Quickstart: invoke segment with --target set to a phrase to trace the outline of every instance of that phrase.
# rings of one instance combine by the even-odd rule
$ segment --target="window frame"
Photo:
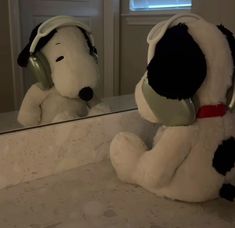
[[[132,7],[133,3],[134,0],[129,0],[129,12],[134,13],[144,13],[148,14],[149,11],[149,13],[160,12],[166,12],[164,11],[170,12],[187,11],[191,11],[192,7],[192,0],[189,1],[191,1],[191,5],[190,6],[180,7],[175,6],[174,8],[173,4],[171,7],[162,7],[156,8],[158,7],[154,8],[155,7],[149,8],[134,8]]]

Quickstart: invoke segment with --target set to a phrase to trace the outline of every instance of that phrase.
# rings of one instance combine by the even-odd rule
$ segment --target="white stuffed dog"
[[[235,200],[235,187],[231,184],[235,179],[235,117],[231,110],[234,105],[234,95],[233,78],[235,62],[235,40],[231,32],[222,25],[216,26],[208,22],[196,14],[180,14],[156,25],[151,31],[148,36],[149,47],[148,52],[148,64],[147,71],[136,87],[135,96],[139,112],[142,117],[150,122],[163,124],[159,129],[154,139],[154,145],[150,150],[136,134],[126,132],[120,133],[113,139],[110,149],[110,158],[119,178],[123,181],[139,185],[159,196],[189,202],[201,202],[221,197],[231,201]]]
[[[22,103],[18,116],[18,120],[22,125],[27,126],[66,120],[89,115],[100,114],[109,110],[107,106],[100,102],[94,93],[94,90],[98,84],[99,72],[97,61],[97,54],[90,28],[73,17],[65,16],[56,16],[46,21],[35,28],[32,32],[29,42],[20,54],[18,58],[18,65],[29,68],[30,72],[37,77],[38,83],[33,84],[26,94]]]

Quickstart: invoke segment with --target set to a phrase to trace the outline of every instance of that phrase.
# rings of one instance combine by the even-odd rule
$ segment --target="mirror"
[[[99,83],[95,90],[96,96],[100,98],[110,108],[103,112],[97,113],[92,113],[88,116],[104,114],[111,112],[117,112],[136,108],[133,94],[135,86],[146,69],[146,62],[147,48],[146,37],[153,25],[173,15],[176,11],[168,11],[163,13],[159,11],[151,11],[133,12],[129,11],[129,1],[125,0],[121,1],[115,0],[105,2],[101,0],[75,0],[71,1],[27,0],[9,0],[3,2],[1,6],[0,23],[1,36],[0,71],[1,75],[0,110],[0,132],[4,132],[19,129],[24,129],[25,127],[17,121],[18,112],[26,93],[29,89],[36,81],[25,69],[21,69],[17,64],[16,60],[18,55],[28,42],[30,34],[36,25],[56,15],[70,15],[75,17],[80,21],[91,28],[98,54],[98,65],[100,74]],[[214,23],[226,25],[231,31],[235,32],[235,15],[233,11],[235,4],[233,0],[229,0],[222,4],[220,0],[193,0],[192,12],[199,14]],[[65,119],[58,118],[52,121],[53,122],[75,119],[80,118],[72,115]],[[86,114],[80,116],[83,118],[87,116]],[[32,124],[29,126],[36,126],[39,124]]]
[[[5,29],[1,38],[5,44],[5,49],[7,53],[1,62],[1,66],[8,75],[3,81],[2,85],[7,84],[4,89],[4,93],[1,97],[0,132],[16,129],[52,123],[104,114],[136,108],[133,96],[128,93],[119,96],[118,86],[112,83],[114,75],[109,74],[113,70],[110,66],[114,64],[114,55],[113,50],[109,48],[110,44],[110,37],[104,37],[103,33],[114,27],[114,23],[107,26],[103,23],[105,17],[110,17],[107,13],[110,9],[114,11],[114,4],[103,6],[103,1],[99,0],[93,1],[58,1],[60,2],[38,0],[32,1],[27,0],[19,1],[10,1],[6,2],[1,10],[5,12],[4,19],[1,23]],[[38,57],[40,64],[44,66],[44,58],[48,63],[48,65],[53,74],[53,85],[57,85],[56,90],[58,97],[52,90],[52,85],[47,88],[42,88],[41,80],[39,84],[33,74],[38,77],[39,68],[31,66],[35,63],[29,64],[36,56],[29,58],[29,51],[31,44],[29,44],[29,37],[36,25],[54,17],[56,15],[72,15],[80,24],[75,26],[80,28],[71,32],[71,28],[62,28],[54,34],[52,38],[46,41],[40,51],[44,57]],[[55,62],[60,63],[65,62],[63,59],[66,53],[57,53],[58,57],[52,56],[60,49],[51,46],[52,42],[59,44],[59,36],[67,42],[66,47],[70,46],[70,50],[65,50],[71,58],[67,63],[68,66],[59,68],[52,64],[51,58],[55,58]],[[64,71],[69,68],[73,68],[74,75],[80,75],[78,80],[68,72]],[[70,86],[67,82],[59,81],[65,75],[70,78]],[[66,110],[60,116],[58,113],[63,106]],[[96,63],[96,58],[95,47],[98,51],[98,66]],[[104,67],[107,58],[109,62],[109,68]],[[81,73],[79,71],[79,63],[84,66]],[[80,56],[73,50],[81,48],[79,52]],[[76,83],[77,91],[71,92]],[[37,42],[39,46],[43,42],[43,38]],[[94,72],[99,72],[99,81]],[[34,110],[29,110],[28,103],[32,106]],[[83,49],[90,53],[90,55],[84,52],[80,54]],[[32,67],[38,73],[32,73]],[[80,36],[81,40],[73,41]],[[77,64],[72,58],[79,60]],[[108,78],[105,85],[104,77]],[[92,31],[92,36],[89,31],[89,27]],[[78,96],[80,100],[74,98]],[[52,113],[57,114],[52,117]],[[38,37],[35,35],[33,40]],[[54,45],[58,47],[62,45]],[[36,82],[38,86],[34,86]],[[92,99],[88,98],[92,95]],[[97,108],[100,103],[102,105]],[[5,81],[7,77],[8,82]]]

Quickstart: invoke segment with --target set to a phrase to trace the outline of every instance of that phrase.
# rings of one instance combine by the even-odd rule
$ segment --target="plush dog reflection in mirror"
[[[80,117],[108,112],[110,108],[99,101],[93,90],[97,87],[99,76],[99,71],[97,61],[97,53],[91,33],[90,28],[73,17],[65,16],[56,16],[37,26],[32,32],[28,43],[18,57],[18,64],[22,67],[26,67],[36,78],[38,82],[32,85],[26,94],[20,108],[18,116],[18,120],[22,125],[27,126],[66,120]]]

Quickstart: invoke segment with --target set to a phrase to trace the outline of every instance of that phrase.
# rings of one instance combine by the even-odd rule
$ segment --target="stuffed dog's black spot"
[[[193,40],[192,36],[188,32],[188,27],[184,24],[179,24],[170,28],[169,28],[161,39],[157,44],[155,49],[155,53],[147,68],[148,72],[148,78],[150,86],[159,94],[168,98],[175,99],[185,99],[193,96],[198,89],[201,85],[206,76],[207,70],[206,62],[205,57],[203,53],[197,43]]]
[[[219,193],[220,197],[225,199],[229,201],[234,201],[235,197],[235,186],[234,186],[230,184],[224,184],[221,188]]]
[[[61,56],[57,58],[56,61],[57,62],[58,62],[64,59],[64,56]]]
[[[235,139],[232,137],[228,139],[223,141],[221,145],[219,145],[214,155],[213,161],[212,164],[214,168],[215,168],[217,172],[223,175],[226,175],[227,171],[228,172],[234,167],[235,163]]]
[[[226,36],[227,41],[228,41],[231,52],[233,59],[234,67],[235,65],[235,39],[232,32],[228,29],[222,25],[219,25],[217,26],[220,31]]]

